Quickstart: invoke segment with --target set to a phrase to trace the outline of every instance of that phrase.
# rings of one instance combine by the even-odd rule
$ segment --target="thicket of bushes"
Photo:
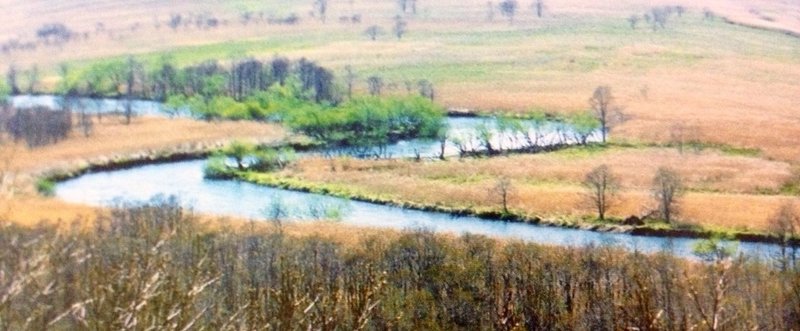
[[[58,230],[44,226],[34,229],[5,225],[0,231],[0,328],[17,330],[124,329],[196,329],[237,330],[263,328],[292,329],[478,329],[615,330],[752,329],[779,330],[800,328],[800,264],[788,257],[765,261],[709,255],[711,263],[701,264],[674,258],[667,254],[646,255],[622,252],[610,247],[553,248],[517,243],[503,245],[483,237],[466,235],[452,240],[420,230],[393,237],[367,237],[350,246],[317,237],[295,238],[277,232],[206,230],[172,199],[145,204],[123,204],[98,219],[95,230]]]
[[[73,123],[72,112],[68,109],[61,111],[55,111],[47,108],[39,107],[28,109],[17,109],[4,105],[0,105],[0,134],[5,133],[16,142],[24,141],[30,147],[36,147],[56,143],[68,137],[73,127]]]
[[[263,148],[256,145],[238,141],[234,141],[229,146],[210,157],[204,169],[204,177],[214,179],[226,179],[233,178],[236,171],[249,170],[264,172],[279,170],[284,168],[296,160],[297,156],[293,148],[286,147],[277,149],[275,148]]]

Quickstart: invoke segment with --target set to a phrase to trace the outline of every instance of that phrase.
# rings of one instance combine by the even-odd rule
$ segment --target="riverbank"
[[[623,233],[638,236],[647,236],[677,238],[697,238],[701,239],[719,237],[749,242],[780,244],[782,240],[777,236],[768,232],[752,231],[745,231],[729,228],[708,228],[695,224],[668,224],[658,221],[642,221],[635,218],[601,221],[576,218],[554,218],[542,217],[529,212],[523,212],[512,209],[509,213],[504,213],[498,208],[476,206],[472,207],[455,207],[439,203],[428,203],[399,198],[390,194],[375,194],[359,188],[286,176],[282,174],[245,172],[234,172],[233,179],[276,188],[327,195],[347,199],[414,210],[443,213],[455,216],[470,216],[485,220],[492,220],[508,222],[516,222],[539,225],[602,232]],[[792,243],[796,245],[800,242],[796,239]]]
[[[598,222],[586,218],[566,217],[542,217],[540,213],[547,215],[547,210],[526,211],[512,208],[510,214],[502,214],[499,209],[489,204],[455,207],[451,204],[421,200],[415,196],[404,198],[392,195],[391,191],[381,191],[381,195],[359,187],[308,180],[285,174],[236,173],[237,179],[262,185],[298,191],[316,193],[377,204],[395,206],[413,210],[430,211],[462,216],[474,216],[481,219],[525,223],[557,227],[588,230],[598,232],[611,232],[645,236],[688,238],[705,238],[720,236],[751,242],[778,243],[778,238],[765,232],[745,231],[729,228],[716,229],[693,225],[669,225],[659,222],[652,222],[641,225],[627,225],[612,221],[608,222]],[[87,172],[117,170],[135,166],[198,158],[207,155],[208,151],[204,150],[178,152],[171,154],[153,154],[125,159],[108,159],[98,163],[90,163],[83,167],[72,168],[65,171],[51,173],[49,178],[55,180],[64,180],[76,177]],[[348,181],[348,170],[358,169],[364,163],[379,167],[394,167],[403,162],[412,162],[418,171],[425,171],[420,165],[437,164],[447,164],[443,162],[425,162],[421,163],[405,160],[365,161],[366,160],[337,160],[332,166],[338,169],[337,175]],[[424,193],[432,190],[420,184],[418,193]],[[367,176],[367,181],[377,181],[374,177],[361,173],[360,177]],[[412,186],[417,182],[412,178],[405,178]],[[485,162],[487,159],[469,159],[475,162]],[[508,160],[508,156],[490,160]],[[315,169],[314,173],[321,173],[325,170]],[[560,153],[577,153],[568,150]],[[358,184],[355,180],[350,184]]]
[[[278,125],[263,123],[223,121],[217,122],[204,122],[186,119],[175,119],[148,117],[137,117],[127,126],[119,117],[108,115],[99,120],[94,118],[93,133],[87,137],[80,132],[74,132],[66,139],[55,144],[32,149],[19,144],[6,143],[0,151],[0,217],[24,224],[35,224],[43,220],[70,220],[80,217],[93,216],[96,212],[94,207],[65,203],[56,199],[39,196],[36,186],[40,178],[63,179],[74,177],[92,171],[112,170],[147,164],[203,157],[234,140],[241,140],[264,144],[285,144],[289,136],[285,130]]]

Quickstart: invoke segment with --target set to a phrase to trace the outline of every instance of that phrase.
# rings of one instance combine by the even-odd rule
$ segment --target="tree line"
[[[99,216],[93,228],[56,229],[45,225],[31,228],[5,224],[0,230],[0,289],[0,328],[17,330],[68,329],[197,329],[238,330],[260,328],[293,329],[410,329],[685,330],[792,330],[800,326],[800,265],[793,254],[783,254],[764,260],[734,256],[730,248],[716,241],[705,242],[695,250],[702,263],[673,257],[668,250],[651,255],[621,251],[610,246],[550,247],[514,242],[502,243],[480,236],[445,237],[424,231],[412,231],[393,236],[371,235],[346,244],[316,236],[296,237],[286,235],[280,222],[270,231],[254,225],[244,230],[205,227],[173,199],[161,199],[145,203],[122,203]]]

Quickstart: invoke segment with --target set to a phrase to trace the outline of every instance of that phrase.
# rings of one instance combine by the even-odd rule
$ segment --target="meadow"
[[[210,59],[229,61],[249,57],[268,59],[278,55],[296,59],[307,57],[336,72],[341,86],[346,65],[356,69],[356,93],[367,93],[366,78],[374,75],[385,79],[389,94],[406,94],[405,82],[426,79],[434,84],[437,103],[449,108],[478,112],[524,113],[534,110],[558,115],[586,110],[592,91],[599,85],[609,86],[626,119],[612,129],[611,141],[639,146],[689,141],[747,151],[748,158],[714,152],[680,153],[650,148],[634,150],[604,150],[573,160],[562,155],[524,156],[433,165],[407,165],[423,172],[419,179],[382,172],[387,183],[370,187],[371,193],[392,194],[392,188],[405,187],[408,192],[420,192],[414,186],[447,187],[456,192],[449,204],[489,206],[493,203],[474,191],[490,184],[497,175],[509,175],[519,183],[520,197],[513,206],[521,211],[552,217],[586,217],[587,211],[580,206],[579,181],[585,171],[606,162],[623,178],[625,198],[611,211],[619,217],[641,214],[649,200],[646,187],[656,166],[674,165],[688,181],[689,193],[682,199],[685,219],[710,226],[764,230],[773,211],[795,194],[800,155],[793,138],[800,134],[800,121],[792,107],[800,102],[796,84],[800,79],[800,39],[786,33],[797,33],[798,9],[784,1],[708,1],[701,3],[620,1],[608,4],[587,3],[582,0],[545,2],[544,17],[538,18],[528,4],[522,2],[512,22],[482,1],[419,2],[416,13],[403,15],[408,31],[400,40],[391,33],[398,9],[396,1],[330,1],[324,23],[309,3],[202,2],[176,5],[154,2],[78,1],[53,8],[43,2],[8,3],[9,19],[0,32],[7,39],[31,39],[37,26],[60,21],[73,30],[83,32],[83,37],[63,44],[39,46],[36,50],[0,53],[3,70],[12,65],[26,73],[36,66],[40,80],[33,90],[43,92],[54,90],[59,82],[59,65],[66,64],[75,75],[97,63],[123,60],[131,55],[152,65],[167,57],[181,67]],[[74,153],[102,156],[113,151],[82,143],[79,148],[54,148],[38,152],[54,159],[70,159]],[[656,7],[683,5],[686,13],[670,16],[663,28],[648,24],[642,15]],[[153,148],[152,144],[120,135],[120,149]],[[269,24],[268,19],[298,15],[297,24]],[[384,30],[374,42],[363,33],[373,23]],[[330,176],[320,168],[314,178],[302,167],[297,171],[313,181]],[[39,159],[22,157],[18,162],[29,168]],[[194,24],[209,18],[218,20],[215,27]],[[361,14],[358,24],[341,19]],[[183,19],[177,27],[168,26],[177,15]],[[162,135],[154,124],[148,138]],[[425,201],[429,198],[399,195],[404,199]],[[632,14],[640,18],[634,28],[628,19]],[[352,177],[369,176],[370,171],[353,172]],[[743,204],[751,206],[745,210],[730,207]],[[249,123],[224,123],[232,128]],[[221,138],[231,131],[215,131]],[[486,170],[506,168],[509,173]],[[189,127],[169,132],[190,132]],[[201,139],[189,133],[188,140]],[[170,145],[169,138],[158,144]]]

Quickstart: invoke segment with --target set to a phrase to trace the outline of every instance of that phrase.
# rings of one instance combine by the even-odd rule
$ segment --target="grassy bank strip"
[[[781,238],[772,234],[761,232],[743,231],[731,229],[709,229],[695,226],[677,225],[671,225],[663,223],[655,223],[636,226],[596,221],[544,219],[538,216],[515,213],[514,211],[505,214],[494,208],[460,208],[435,204],[429,204],[402,200],[389,196],[373,194],[336,185],[312,182],[292,177],[283,177],[272,173],[234,172],[235,179],[265,186],[296,191],[327,195],[351,200],[422,211],[445,213],[455,216],[470,216],[486,220],[527,223],[527,224],[585,230],[589,231],[623,233],[639,236],[670,237],[675,238],[694,238],[705,239],[718,237],[740,241],[778,244],[782,243]],[[800,240],[794,238],[789,244],[800,245]]]

